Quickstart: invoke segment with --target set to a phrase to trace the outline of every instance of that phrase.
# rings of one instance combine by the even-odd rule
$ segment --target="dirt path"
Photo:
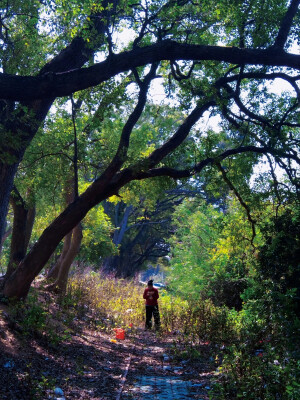
[[[46,341],[45,337],[28,338],[6,326],[2,320],[0,340],[0,400],[66,399],[97,400],[124,400],[128,399],[145,400],[151,399],[168,400],[200,399],[207,400],[214,368],[209,361],[209,346],[204,344],[197,349],[201,354],[197,361],[193,361],[187,358],[183,345],[178,345],[179,339],[175,336],[165,336],[141,330],[126,336],[125,340],[115,340],[113,332],[109,334],[90,329],[83,329],[80,333],[74,334],[58,345],[54,345]],[[182,350],[185,357],[180,356]]]
[[[174,348],[178,349],[177,337],[171,336],[156,336],[155,333],[145,332],[141,332],[134,339],[135,346],[133,350],[133,354],[122,393],[122,399],[152,400],[177,400],[200,399],[204,400],[208,399],[208,393],[211,388],[211,380],[214,368],[209,361],[209,349],[207,344],[199,347],[204,354],[196,362],[186,358],[181,358],[180,355],[174,356]]]

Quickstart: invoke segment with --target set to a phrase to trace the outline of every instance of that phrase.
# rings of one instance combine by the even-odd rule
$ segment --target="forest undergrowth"
[[[245,299],[243,310],[239,311],[225,307],[216,306],[208,299],[196,302],[185,300],[165,289],[160,291],[159,301],[162,325],[160,335],[168,335],[172,337],[171,353],[175,359],[195,361],[204,356],[199,349],[203,343],[209,345],[210,359],[215,365],[215,377],[210,394],[212,399],[278,399],[297,400],[300,394],[300,371],[298,337],[299,323],[293,312],[292,295],[282,296],[272,286],[261,288],[261,298],[254,300],[248,292],[249,301]],[[112,333],[116,327],[123,327],[129,336],[134,334],[144,326],[144,305],[141,296],[144,288],[135,281],[103,277],[97,273],[91,272],[87,274],[75,275],[70,279],[67,294],[56,304],[51,295],[43,290],[42,285],[32,290],[26,302],[9,306],[10,325],[26,340],[33,337],[41,339],[49,346],[55,347],[81,333],[77,330],[89,327],[97,332]],[[34,383],[43,394],[48,382],[46,378],[44,385],[40,382]]]

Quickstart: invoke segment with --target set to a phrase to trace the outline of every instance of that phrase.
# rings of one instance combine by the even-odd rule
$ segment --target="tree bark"
[[[132,171],[125,170],[114,178],[107,173],[96,181],[80,196],[63,211],[47,228],[24,259],[19,265],[18,269],[13,273],[5,283],[3,294],[8,297],[26,298],[32,282],[42,269],[47,262],[59,243],[85,216],[90,209],[103,200],[117,193],[119,189],[132,179]]]
[[[13,225],[11,242],[10,251],[10,257],[5,277],[6,280],[14,271],[25,256],[27,250],[31,235],[34,221],[35,213],[35,208],[33,207],[29,208],[19,193],[16,188],[14,188],[11,195],[10,200],[13,210],[14,215],[13,220]]]
[[[300,56],[295,54],[290,54],[279,48],[257,49],[203,45],[178,43],[170,40],[164,40],[158,43],[142,47],[137,47],[129,51],[125,51],[119,54],[115,54],[104,61],[87,68],[70,69],[63,73],[58,73],[40,75],[36,77],[30,76],[22,76],[6,75],[0,74],[0,96],[7,99],[16,100],[40,99],[50,97],[61,97],[68,96],[77,91],[83,90],[97,85],[119,74],[144,65],[167,60],[182,60],[199,61],[212,60],[234,64],[261,65],[292,68],[298,70],[300,69]]]
[[[53,284],[48,286],[48,289],[53,290],[58,293],[63,294],[65,293],[67,286],[69,272],[73,262],[80,249],[82,238],[82,228],[80,222],[67,237],[69,236],[71,239],[67,250],[61,259],[60,264],[59,262],[59,267],[56,280]]]
[[[47,275],[47,279],[54,280],[58,279],[59,272],[63,261],[69,251],[71,245],[72,239],[72,232],[74,231],[70,231],[64,238],[64,242],[62,252],[53,267],[52,267]],[[68,206],[74,199],[74,185],[73,185],[75,177],[72,177],[70,171],[65,181],[64,185],[64,189],[65,205]]]
[[[11,203],[13,210],[14,215],[13,220],[13,228],[11,241],[10,252],[10,257],[5,278],[6,279],[11,275],[25,256],[26,252],[26,246],[25,242],[26,234],[26,228],[28,211],[24,202],[22,198],[18,192],[14,191],[11,196]]]
[[[28,209],[26,226],[25,241],[25,247],[26,251],[27,251],[32,233],[34,223],[35,219],[36,211],[35,207],[31,207]]]
[[[58,277],[61,266],[63,261],[67,254],[69,250],[71,245],[72,235],[73,231],[71,231],[65,236],[64,241],[62,252],[56,262],[53,266],[49,271],[47,275],[47,280],[56,280]]]
[[[1,187],[0,194],[0,238],[2,238],[4,234],[6,226],[6,220],[10,195],[13,185],[14,177],[17,170],[17,164],[9,164],[0,163],[0,189]]]

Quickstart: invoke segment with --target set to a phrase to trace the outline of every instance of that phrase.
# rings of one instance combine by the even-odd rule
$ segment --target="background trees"
[[[248,203],[249,193],[247,185],[253,167],[260,162],[262,154],[267,156],[276,186],[281,187],[273,164],[279,165],[285,171],[294,191],[299,189],[297,166],[299,162],[299,121],[297,111],[299,100],[299,56],[293,53],[293,47],[299,38],[298,23],[298,0],[267,3],[260,0],[249,2],[240,1],[228,2],[152,1],[140,4],[124,1],[105,1],[94,3],[88,0],[83,2],[28,2],[8,1],[1,9],[1,41],[2,53],[0,82],[1,112],[1,162],[0,233],[4,235],[9,197],[20,162],[30,151],[34,138],[42,135],[41,147],[45,150],[47,139],[52,143],[55,115],[69,115],[69,122],[61,124],[63,136],[72,127],[73,140],[69,141],[67,158],[75,177],[74,200],[44,231],[13,273],[6,279],[3,292],[6,296],[25,297],[33,279],[41,270],[62,239],[79,223],[94,206],[113,195],[118,195],[122,188],[130,182],[157,177],[169,177],[177,180],[203,173],[208,177],[207,185],[217,182],[216,174],[223,178],[242,204],[252,225],[252,242],[255,237],[254,224]],[[168,97],[173,99],[155,107],[151,106],[151,88],[159,78]],[[161,129],[162,119],[158,115],[166,115],[166,105],[175,119]],[[209,116],[218,116],[219,128],[199,123]],[[77,166],[81,155],[91,165],[77,175]],[[288,89],[277,94],[273,89],[279,80],[285,82]],[[133,35],[125,44],[122,40],[123,24]],[[66,98],[75,92],[72,102],[74,111],[69,113]],[[149,107],[157,111],[151,113],[151,130],[147,122]],[[80,186],[79,179],[88,184]]]

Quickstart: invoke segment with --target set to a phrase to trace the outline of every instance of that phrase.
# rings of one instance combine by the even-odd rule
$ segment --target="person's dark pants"
[[[146,305],[146,319],[145,328],[147,329],[151,329],[152,325],[152,315],[154,318],[155,328],[158,329],[159,329],[160,325],[160,317],[158,305],[154,306],[150,306]]]

